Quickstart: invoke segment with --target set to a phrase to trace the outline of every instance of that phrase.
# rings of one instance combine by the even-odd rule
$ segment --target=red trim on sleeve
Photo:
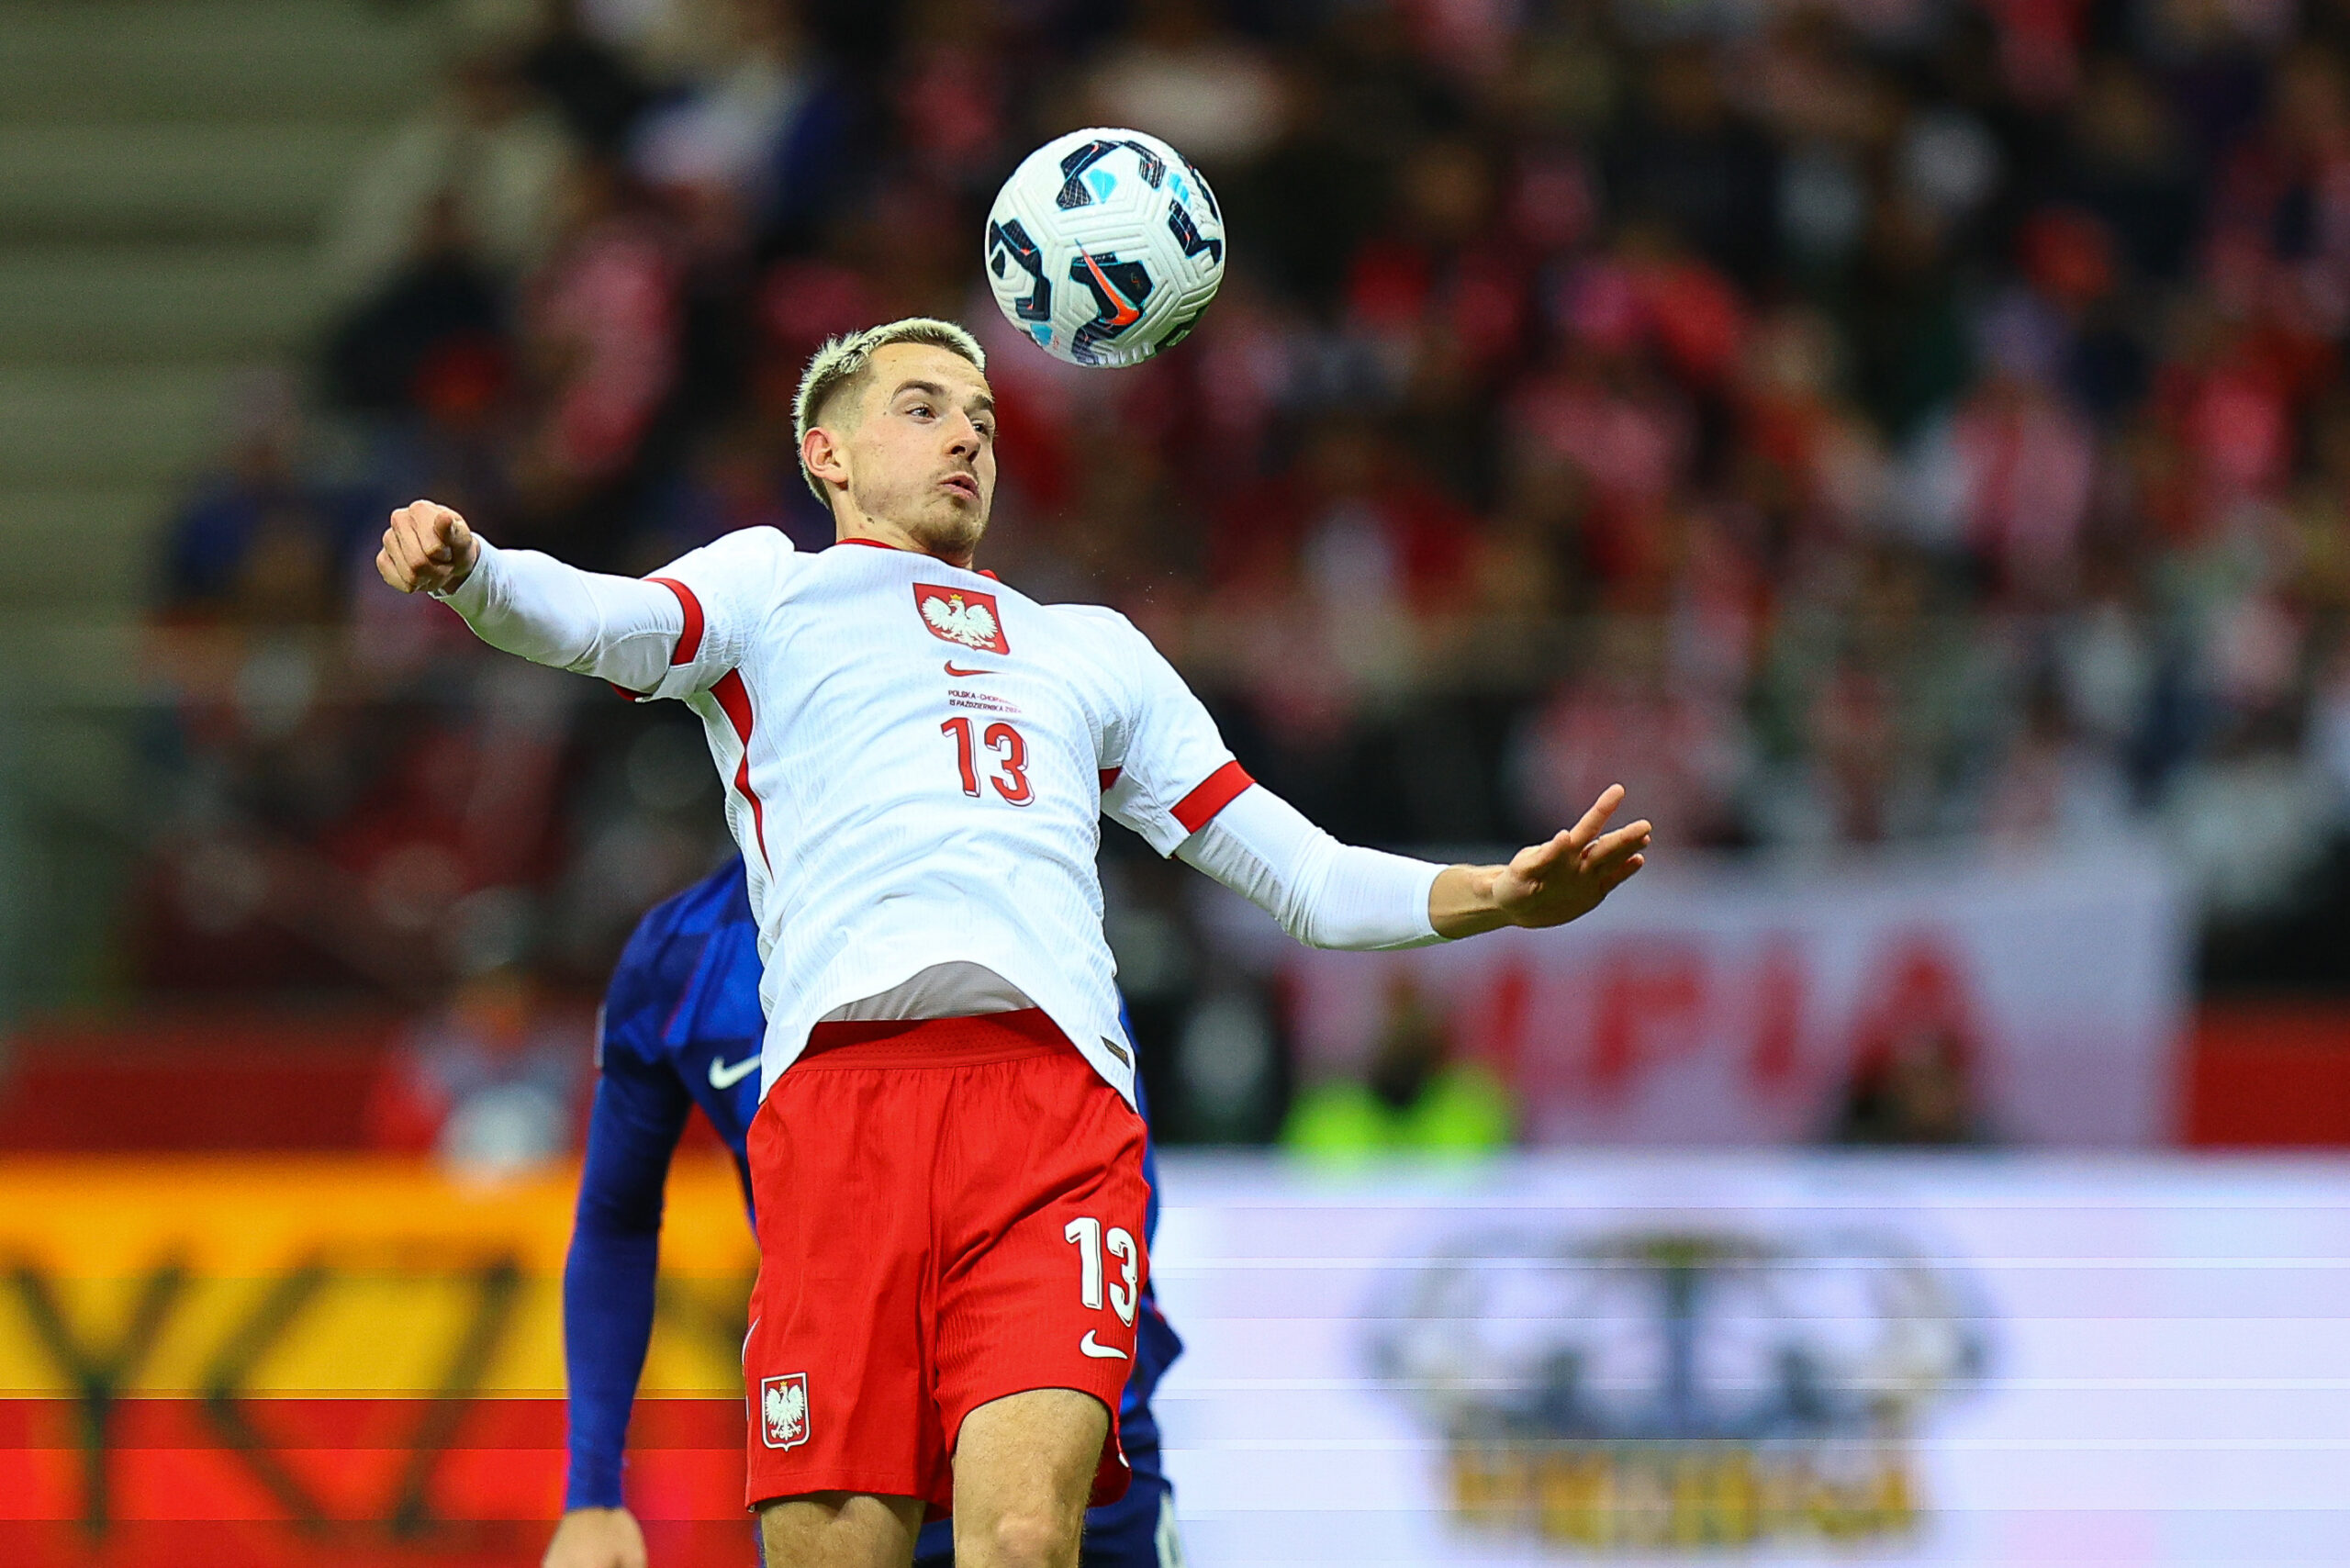
[[[1102,793],[1106,794],[1117,782],[1122,776],[1123,770],[1121,767],[1099,770],[1099,787]]]
[[[632,703],[649,700],[648,695],[632,690],[614,682],[607,681],[606,684],[623,700]]]
[[[654,577],[647,580],[669,588],[679,600],[684,618],[684,623],[669,663],[674,666],[690,663],[697,655],[704,634],[705,620],[703,610],[694,593],[682,582],[667,577]]]
[[[1172,814],[1189,834],[1200,831],[1234,800],[1256,782],[1237,761],[1228,761],[1172,807]]]
[[[765,842],[762,802],[752,788],[748,750],[754,729],[754,716],[748,692],[737,671],[730,670],[713,685],[712,693],[733,727],[743,748],[733,785],[749,805],[754,820],[755,832],[763,862],[772,868]]]

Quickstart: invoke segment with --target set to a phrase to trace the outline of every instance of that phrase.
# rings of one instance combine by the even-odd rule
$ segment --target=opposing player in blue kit
[[[766,1027],[759,1002],[760,958],[744,864],[738,855],[718,872],[647,913],[624,950],[607,993],[598,1044],[599,1071],[563,1299],[570,1418],[565,1512],[544,1559],[544,1568],[646,1568],[642,1529],[623,1504],[621,1476],[626,1431],[651,1333],[664,1186],[671,1158],[692,1112],[698,1105],[729,1148],[751,1203],[745,1138],[758,1105],[760,1046]],[[1119,1423],[1134,1480],[1122,1500],[1087,1514],[1080,1557],[1085,1568],[1179,1568],[1181,1554],[1149,1399],[1157,1382],[1182,1348],[1146,1285]],[[941,1518],[921,1530],[915,1568],[949,1568],[953,1562],[951,1522]],[[1143,1166],[1151,1189],[1146,1228],[1155,1230],[1158,1204],[1155,1160],[1147,1143]]]

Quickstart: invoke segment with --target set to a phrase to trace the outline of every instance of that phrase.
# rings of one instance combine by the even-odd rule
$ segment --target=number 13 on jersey
[[[1122,1226],[1104,1227],[1099,1219],[1084,1215],[1069,1221],[1064,1239],[1080,1249],[1080,1300],[1086,1308],[1098,1310],[1103,1306],[1106,1282],[1107,1304],[1127,1326],[1134,1324],[1139,1289],[1140,1250],[1134,1236]],[[1105,1253],[1119,1264],[1119,1278],[1105,1282]]]
[[[1011,723],[1000,721],[988,725],[975,745],[973,722],[968,717],[956,717],[944,722],[940,732],[955,739],[962,791],[968,797],[981,796],[979,748],[982,746],[991,754],[991,772],[986,780],[1002,799],[1014,806],[1026,806],[1035,797],[1025,772],[1026,748],[1024,739]]]

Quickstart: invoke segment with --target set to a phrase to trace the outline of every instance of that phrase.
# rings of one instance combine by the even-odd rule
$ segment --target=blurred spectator
[[[596,0],[543,0],[540,30],[521,57],[520,75],[560,113],[572,135],[592,156],[611,157],[620,153],[637,118],[653,101],[653,92],[628,57],[598,34],[589,14]]]
[[[576,166],[568,186],[564,232],[548,262],[529,279],[521,302],[520,340],[525,414],[513,458],[517,487],[527,519],[519,543],[553,543],[568,535],[566,554],[585,566],[607,562],[629,522],[610,516],[610,503],[626,498],[605,488],[632,473],[642,445],[676,384],[684,274],[676,233],[622,168],[591,161]]]
[[[1090,84],[1094,119],[1104,125],[1147,127],[1213,170],[1248,163],[1261,154],[1273,140],[1281,112],[1281,82],[1254,41],[1220,28],[1212,9],[1201,0],[1143,0],[1128,38],[1105,51]]]
[[[820,81],[791,0],[728,0],[722,10],[727,43],[712,67],[646,115],[633,131],[632,161],[635,173],[652,186],[687,190],[701,202],[721,202],[748,220],[768,213],[790,193],[781,185],[788,174],[809,174],[804,159],[793,159],[792,139],[803,118],[822,106]]]
[[[246,386],[234,417],[236,428],[224,470],[199,480],[167,527],[160,609],[170,619],[220,618],[308,622],[327,620],[332,609],[334,569],[352,526],[352,498],[335,495],[302,469],[303,422],[283,381],[267,377]]]
[[[1695,847],[1719,844],[1734,836],[1734,791],[1747,761],[1740,717],[1724,698],[1675,680],[1667,660],[1664,626],[1655,620],[1621,618],[1605,622],[1583,671],[1529,716],[1514,757],[1520,831],[1532,843],[1579,819],[1608,784],[1622,783],[1640,812],[1673,844]]]
[[[1348,1162],[1394,1154],[1472,1157],[1498,1152],[1510,1143],[1517,1117],[1506,1089],[1482,1067],[1456,1061],[1445,1018],[1425,1003],[1408,980],[1397,975],[1389,984],[1387,1008],[1364,1081],[1334,1081],[1307,1088],[1299,1094],[1281,1135],[1284,1147],[1319,1161]]]
[[[1694,41],[1666,46],[1651,58],[1645,72],[1639,108],[1611,149],[1612,181],[1625,216],[1653,222],[1680,236],[1743,283],[1759,282],[1768,266],[1779,205],[1780,152],[1758,129],[1740,115],[1724,88],[1722,58],[1711,45]]]
[[[502,394],[508,373],[504,292],[499,281],[481,261],[475,237],[464,230],[457,199],[445,192],[427,204],[417,233],[415,252],[375,290],[356,302],[334,330],[325,352],[324,389],[330,401],[346,409],[386,415],[443,404],[453,397],[486,404]]]
[[[1853,1145],[1953,1146],[1988,1142],[1975,1106],[1963,1042],[1950,1030],[1919,1026],[1903,1032],[1855,1066],[1842,1109],[1830,1133],[1830,1142]]]
[[[340,301],[370,297],[419,255],[431,253],[433,232],[460,234],[483,265],[509,279],[534,263],[553,238],[562,182],[575,153],[560,119],[536,98],[509,51],[495,48],[457,60],[441,94],[402,126],[361,170],[328,237],[321,265],[330,292]]]
[[[573,1148],[588,1053],[585,1020],[551,1009],[529,972],[509,968],[481,975],[460,988],[442,1014],[414,1028],[374,1093],[368,1117],[376,1148],[401,1152],[430,1152],[462,1175],[492,1178],[518,1173],[559,1158]]]

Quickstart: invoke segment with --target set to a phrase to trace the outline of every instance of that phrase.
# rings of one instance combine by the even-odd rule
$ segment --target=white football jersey
[[[774,528],[737,532],[686,555],[653,577],[678,597],[686,622],[655,696],[684,699],[701,715],[726,791],[730,823],[746,858],[764,962],[764,1090],[799,1056],[814,1022],[945,964],[990,970],[1047,1014],[1109,1082],[1133,1100],[1134,1053],[1122,1030],[1096,866],[1100,817],[1106,812],[1167,855],[1249,785],[1204,709],[1152,644],[1120,614],[1097,607],[1042,605],[989,577],[919,554],[853,543],[802,554]]]

